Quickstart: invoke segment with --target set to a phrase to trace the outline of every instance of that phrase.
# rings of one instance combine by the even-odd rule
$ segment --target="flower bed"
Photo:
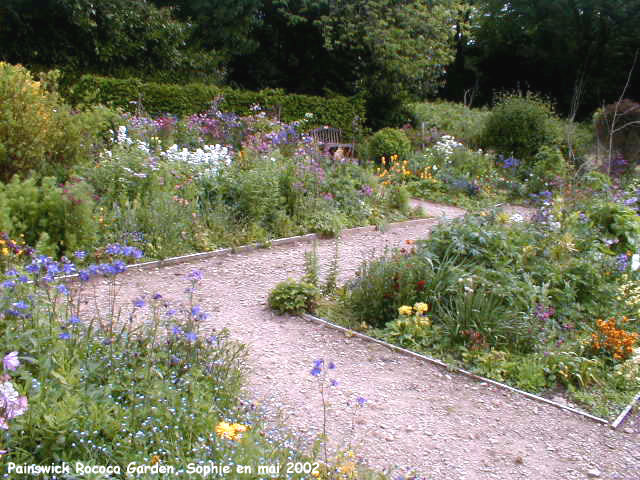
[[[618,414],[640,388],[640,351],[637,294],[639,277],[637,255],[632,253],[638,238],[634,232],[638,216],[629,217],[622,203],[613,204],[605,198],[596,199],[583,211],[570,207],[560,198],[542,197],[540,212],[531,224],[501,213],[485,213],[442,224],[428,238],[363,264],[357,275],[340,290],[336,301],[325,303],[319,314],[337,323],[361,330],[386,341],[425,354],[530,392],[551,397],[564,396],[565,400],[598,416],[608,418]],[[610,231],[611,224],[622,225],[623,220],[626,226]],[[602,211],[614,211],[613,217],[605,216]]]

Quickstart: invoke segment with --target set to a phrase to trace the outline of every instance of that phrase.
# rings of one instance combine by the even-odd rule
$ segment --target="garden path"
[[[274,315],[265,304],[269,292],[277,283],[290,277],[299,278],[304,274],[304,252],[310,249],[310,243],[299,243],[208,258],[194,263],[127,272],[120,277],[121,303],[127,306],[137,296],[161,293],[167,300],[184,301],[188,273],[196,269],[204,275],[197,297],[202,309],[211,313],[204,330],[228,328],[232,336],[250,347],[247,394],[261,405],[270,420],[282,419],[303,442],[322,431],[322,406],[316,378],[309,375],[315,359],[333,360],[337,367],[329,372],[340,384],[329,391],[328,431],[334,441],[354,445],[357,456],[376,468],[394,467],[394,471],[414,470],[429,480],[474,479],[521,479],[560,480],[592,478],[636,480],[640,478],[639,434],[613,430],[576,415],[453,373],[355,337],[295,317]],[[390,248],[427,236],[439,219],[432,218],[395,225],[383,232],[368,227],[345,232],[339,241],[340,281],[349,279],[363,260]],[[333,257],[336,239],[319,240],[317,252],[324,270]],[[422,203],[428,214],[450,218],[462,215],[463,210],[452,207]],[[358,396],[367,399],[363,407],[356,410],[353,405]]]

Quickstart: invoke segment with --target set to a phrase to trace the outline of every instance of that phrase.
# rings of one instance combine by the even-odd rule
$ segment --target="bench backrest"
[[[325,126],[311,130],[310,134],[313,139],[314,143],[329,144],[338,144],[342,143],[342,130],[338,128]]]

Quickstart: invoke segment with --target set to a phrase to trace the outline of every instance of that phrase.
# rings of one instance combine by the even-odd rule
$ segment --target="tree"
[[[1,58],[12,63],[23,63],[43,68],[64,67],[82,71],[91,70],[109,74],[132,65],[139,74],[155,70],[177,68],[191,60],[186,44],[191,30],[186,23],[176,20],[170,8],[158,8],[146,1],[134,0],[102,0],[98,2],[91,0],[4,0],[0,10],[0,44],[4,45],[0,52]]]
[[[454,26],[460,23],[458,12],[464,5],[458,1],[394,0],[330,0],[330,13],[323,16],[321,22],[324,30],[325,44],[328,49],[349,50],[356,52],[363,61],[357,67],[362,78],[374,71],[383,72],[411,92],[422,95],[434,93],[442,83],[447,65],[453,61],[455,52],[453,41],[455,34]]]
[[[152,0],[158,6],[175,8],[175,16],[184,21],[193,22],[194,28],[190,40],[199,47],[208,50],[219,51],[227,60],[234,56],[252,52],[258,47],[258,43],[252,36],[253,31],[262,24],[260,10],[263,4],[263,0]]]
[[[567,112],[570,108],[575,86],[580,85],[583,92],[583,114],[591,111],[604,101],[614,101],[625,80],[633,54],[640,46],[640,39],[636,32],[640,16],[640,0],[515,0],[508,2],[497,0],[483,0],[478,3],[481,11],[475,44],[469,46],[466,53],[477,66],[476,70],[485,93],[492,90],[521,87],[541,91],[556,98],[560,109]],[[638,93],[638,86],[630,91]]]

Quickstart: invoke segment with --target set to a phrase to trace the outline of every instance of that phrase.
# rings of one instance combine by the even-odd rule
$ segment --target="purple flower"
[[[155,293],[152,297],[153,300],[158,300],[163,298],[161,294],[157,293]]]
[[[145,303],[143,299],[142,298],[138,298],[133,300],[133,304],[135,308],[140,308],[144,307]]]
[[[79,317],[73,315],[69,318],[68,323],[74,325],[80,323],[80,321]]]
[[[629,259],[627,255],[623,253],[617,256],[617,260],[618,270],[622,272],[627,270],[629,263]]]
[[[328,369],[332,370],[336,368],[335,363],[332,361],[331,360],[328,364]]]
[[[330,382],[330,384],[333,388],[334,387],[338,386],[338,382],[334,379],[333,378]]]
[[[172,334],[178,336],[182,335],[183,333],[182,329],[180,327],[176,326],[175,326],[173,327],[172,328]]]
[[[195,342],[197,339],[197,334],[194,332],[190,332],[185,334],[185,338],[190,342]]]
[[[15,287],[16,286],[16,282],[12,280],[7,280],[3,282],[2,282],[1,286],[6,289],[10,289]]]
[[[64,285],[61,284],[56,286],[56,290],[60,293],[64,295],[68,295],[69,293],[69,289]]]
[[[174,309],[168,309],[165,313],[165,315],[169,317],[174,315],[176,312],[176,310]]]
[[[14,269],[13,269],[6,271],[5,275],[9,277],[16,277],[20,274]]]
[[[20,364],[18,357],[18,351],[14,351],[4,356],[3,361],[3,366],[5,370],[15,371]]]
[[[89,270],[83,270],[79,272],[79,277],[81,281],[81,282],[85,282],[89,281],[90,277],[90,273]]]
[[[197,282],[201,280],[202,280],[202,272],[198,270],[191,272],[188,277],[190,281]]]
[[[371,186],[369,185],[363,185],[360,191],[361,191],[362,195],[367,196],[371,196],[373,192],[373,190]]]
[[[323,370],[319,367],[315,367],[310,371],[311,375],[316,377],[320,375],[322,371]]]
[[[71,338],[71,335],[67,332],[63,332],[59,334],[59,338],[63,340],[67,340]]]
[[[358,397],[356,400],[358,406],[363,407],[366,402],[366,399],[362,397]]]
[[[73,254],[76,258],[80,260],[84,259],[87,255],[88,254],[84,251],[80,250],[76,251]]]

